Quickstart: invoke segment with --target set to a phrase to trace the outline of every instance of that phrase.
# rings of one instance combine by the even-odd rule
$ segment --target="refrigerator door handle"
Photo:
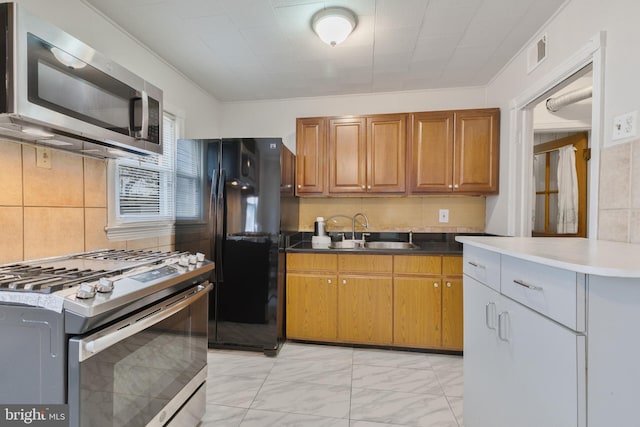
[[[222,247],[223,243],[224,209],[224,194],[225,176],[224,171],[220,169],[216,192],[215,211],[216,218],[215,221],[215,240],[217,248],[216,252],[215,267],[219,273],[217,276],[222,283],[224,281],[223,258],[223,252]]]

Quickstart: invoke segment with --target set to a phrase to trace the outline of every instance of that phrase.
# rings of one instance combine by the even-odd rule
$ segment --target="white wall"
[[[354,95],[288,99],[281,100],[227,103],[223,104],[222,137],[282,137],[286,145],[295,153],[296,118],[303,117],[368,114],[459,109],[494,107],[485,103],[485,89],[477,88],[464,88]]]
[[[613,117],[622,113],[640,109],[640,85],[637,80],[640,73],[640,55],[636,54],[640,39],[640,32],[637,28],[637,18],[640,14],[640,3],[634,0],[614,0],[605,2],[600,0],[571,0],[538,32],[548,34],[548,58],[528,76],[525,52],[520,53],[494,79],[487,87],[487,104],[499,106],[502,110],[501,135],[501,149],[500,196],[487,198],[487,233],[507,234],[509,224],[513,224],[515,197],[510,197],[510,191],[520,173],[509,160],[516,147],[516,141],[509,139],[512,134],[509,110],[509,103],[538,82],[543,81],[552,71],[583,46],[600,31],[606,31],[606,42],[604,66],[603,144],[606,148],[614,143],[611,138]],[[639,209],[640,197],[633,200],[630,189],[616,198],[616,203],[630,210],[627,217],[631,219],[631,208]],[[625,181],[635,174],[632,169],[618,180],[627,187],[632,187]],[[600,200],[604,192],[612,190],[603,186],[596,170],[596,178],[600,180]],[[607,232],[601,229],[598,238],[607,238]],[[627,143],[631,141],[623,140],[615,143]],[[603,208],[601,203],[599,213],[601,217]],[[610,167],[603,161],[602,168]],[[640,164],[635,166],[635,170],[640,170]]]
[[[186,118],[183,133],[186,137],[203,137],[219,135],[220,103],[174,69],[161,60],[92,8],[79,0],[18,0],[19,5],[27,8],[30,12],[43,18],[76,37],[82,41],[163,90],[165,109],[181,117]]]

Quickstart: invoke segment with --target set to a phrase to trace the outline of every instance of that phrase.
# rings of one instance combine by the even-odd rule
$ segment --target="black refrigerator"
[[[284,293],[285,261],[284,249],[290,235],[298,231],[298,203],[293,186],[295,158],[279,138],[235,138],[225,139],[179,140],[177,144],[196,143],[201,150],[203,161],[203,224],[176,224],[175,250],[201,251],[216,264],[211,276],[215,289],[210,293],[209,330],[209,348],[232,348],[261,351],[270,356],[276,355],[284,338],[284,319],[285,297]]]

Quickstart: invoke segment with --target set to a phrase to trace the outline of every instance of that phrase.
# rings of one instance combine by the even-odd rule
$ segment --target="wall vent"
[[[546,59],[548,50],[547,47],[547,36],[548,35],[544,34],[531,45],[527,50],[527,73],[529,74],[534,70]]]

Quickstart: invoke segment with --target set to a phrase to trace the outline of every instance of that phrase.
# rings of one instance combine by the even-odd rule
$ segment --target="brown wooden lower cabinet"
[[[393,343],[398,346],[411,347],[440,348],[442,331],[441,311],[442,305],[440,281],[440,277],[427,278],[395,277],[394,282],[394,336]]]
[[[337,320],[336,312],[337,308],[337,277],[333,275],[324,275],[300,274],[288,273],[287,277],[286,300],[286,333],[288,337],[302,339],[336,342]]]
[[[392,277],[376,277],[340,275],[338,285],[338,341],[342,342],[381,345],[388,345],[392,343]]]
[[[288,338],[314,341],[396,346],[401,347],[462,351],[463,347],[462,290],[462,256],[418,255],[373,255],[294,253],[287,254],[286,315],[286,329]]]

